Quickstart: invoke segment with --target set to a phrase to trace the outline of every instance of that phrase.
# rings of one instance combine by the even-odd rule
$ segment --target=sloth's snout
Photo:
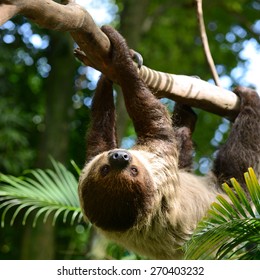
[[[109,162],[112,168],[122,169],[126,167],[131,161],[132,158],[130,153],[126,150],[122,150],[118,149],[119,150],[114,150],[110,152],[109,152],[108,156]]]

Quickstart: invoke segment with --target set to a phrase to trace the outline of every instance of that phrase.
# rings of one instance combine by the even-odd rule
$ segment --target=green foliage
[[[207,217],[200,222],[191,240],[186,245],[186,259],[206,259],[210,258],[219,259],[260,259],[260,200],[260,185],[251,167],[245,175],[248,193],[244,191],[237,181],[234,179],[231,180],[233,188],[232,190],[226,183],[222,186],[228,196],[229,200],[221,196],[218,197],[218,202],[213,203],[211,208],[208,212]]]
[[[19,106],[15,107],[11,98],[7,98],[0,100],[0,111],[2,115],[0,118],[0,159],[1,157],[0,166],[0,170],[13,174],[17,174],[22,171],[22,168],[27,168],[32,161],[35,155],[35,153],[31,148],[30,144],[28,140],[28,135],[30,114],[22,113]]]
[[[117,244],[113,242],[109,242],[107,247],[106,248],[106,252],[110,259],[113,258],[111,259],[129,260],[138,260],[143,259],[136,254],[132,252],[127,251],[126,249]]]
[[[196,5],[194,1],[185,0],[175,1],[166,0],[162,1],[155,0],[150,3],[146,15],[146,20],[142,30],[143,34],[139,49],[144,58],[145,64],[152,68],[172,73],[178,74],[197,75],[206,80],[211,78],[209,70],[203,53],[196,16]],[[256,29],[251,27],[256,23],[259,18],[259,6],[256,1],[248,0],[231,0],[227,1],[223,0],[217,1],[203,1],[203,6],[206,29],[212,54],[216,65],[222,67],[218,69],[220,76],[233,74],[230,72],[237,66],[239,62],[245,63],[239,53],[245,48],[245,41],[254,38],[259,42],[259,36]]]
[[[3,227],[5,223],[5,219],[7,212],[12,208],[16,208],[11,219],[10,224],[13,225],[15,220],[20,212],[23,216],[22,224],[25,225],[29,215],[33,213],[34,217],[33,222],[34,227],[39,218],[43,215],[43,222],[45,222],[48,217],[52,217],[54,225],[58,217],[62,216],[64,224],[67,221],[70,215],[70,223],[73,224],[82,220],[82,214],[80,209],[77,191],[77,181],[73,174],[67,170],[63,165],[52,160],[54,171],[49,169],[45,170],[38,169],[29,171],[22,177],[9,176],[2,174],[0,176],[0,202],[1,200],[0,209],[4,209],[1,219],[1,226]]]

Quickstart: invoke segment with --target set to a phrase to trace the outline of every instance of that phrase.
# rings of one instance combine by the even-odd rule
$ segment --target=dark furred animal
[[[102,76],[98,84],[92,107],[92,125],[88,134],[87,147],[87,161],[80,178],[79,185],[79,195],[84,216],[107,237],[142,255],[155,259],[174,259],[183,257],[181,247],[190,237],[194,229],[218,194],[223,194],[220,185],[234,176],[243,184],[242,175],[251,165],[259,176],[260,134],[260,101],[258,96],[253,90],[239,88],[235,91],[241,97],[241,110],[233,125],[229,138],[218,154],[212,173],[205,177],[195,176],[191,171],[192,153],[193,149],[191,135],[195,125],[196,117],[189,107],[178,104],[172,119],[163,105],[154,96],[139,77],[136,69],[133,65],[131,54],[124,39],[112,27],[103,27],[102,29],[111,41],[111,50],[109,66],[117,75],[117,80],[122,89],[127,110],[133,122],[137,136],[137,144],[130,150],[119,149],[116,138],[115,117],[112,84],[106,77]]]

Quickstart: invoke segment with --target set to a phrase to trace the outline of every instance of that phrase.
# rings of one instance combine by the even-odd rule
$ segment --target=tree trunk
[[[38,166],[42,168],[49,167],[50,163],[49,158],[50,154],[54,159],[66,164],[68,157],[69,122],[69,110],[72,110],[72,97],[74,90],[74,77],[76,69],[76,62],[71,50],[73,46],[73,43],[69,36],[65,34],[57,33],[52,32],[52,36],[51,45],[49,49],[48,62],[51,66],[51,71],[45,85],[44,95],[46,99],[45,126],[45,130],[42,136],[38,157]]]
[[[40,168],[46,168],[50,167],[50,156],[63,163],[67,163],[68,158],[69,114],[69,110],[71,110],[71,106],[74,82],[74,77],[76,66],[75,59],[71,52],[72,46],[72,41],[68,35],[59,33],[52,32],[51,40],[49,48],[48,58],[48,62],[51,66],[51,71],[49,76],[46,80],[45,87],[45,94],[43,95],[46,99],[45,118],[45,130],[41,137],[39,147],[37,165]],[[55,228],[51,223],[50,217],[45,224],[39,222],[36,228],[32,228],[27,226],[24,233],[22,253],[21,259],[55,259]]]

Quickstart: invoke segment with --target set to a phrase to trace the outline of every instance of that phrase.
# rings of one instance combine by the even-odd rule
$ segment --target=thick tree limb
[[[24,15],[40,26],[45,28],[70,32],[72,36],[81,49],[81,59],[85,64],[93,67],[107,75],[111,80],[116,81],[116,76],[109,67],[109,56],[110,42],[104,33],[97,27],[89,13],[80,6],[71,1],[66,5],[62,5],[50,0],[0,0],[0,24],[2,24],[17,13]],[[222,116],[234,117],[237,113],[239,108],[239,101],[236,95],[232,92],[214,86],[202,80],[180,75],[160,74],[160,73],[143,66],[140,71],[140,75],[153,90],[158,97],[167,97],[174,100],[218,114]]]

